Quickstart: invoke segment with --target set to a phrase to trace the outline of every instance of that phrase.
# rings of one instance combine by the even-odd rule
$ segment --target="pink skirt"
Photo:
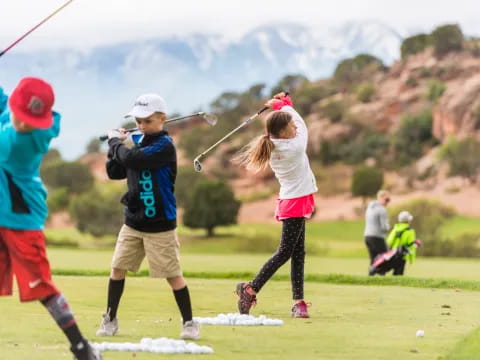
[[[291,199],[277,199],[277,204],[275,212],[275,216],[276,220],[280,221],[289,218],[294,218],[301,217],[310,218],[314,210],[315,202],[313,194]]]

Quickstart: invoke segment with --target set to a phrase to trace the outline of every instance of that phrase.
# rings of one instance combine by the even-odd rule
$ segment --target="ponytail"
[[[244,167],[248,170],[253,170],[254,172],[258,172],[265,169],[269,162],[272,153],[274,149],[274,144],[267,133],[265,135],[258,137],[245,146],[240,152],[241,153],[232,160],[236,163]]]

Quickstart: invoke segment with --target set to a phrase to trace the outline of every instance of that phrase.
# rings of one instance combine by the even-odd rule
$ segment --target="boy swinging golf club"
[[[157,94],[145,94],[136,99],[133,109],[127,115],[135,118],[140,134],[133,134],[132,139],[135,145],[133,148],[127,148],[123,143],[127,135],[124,129],[108,131],[108,139],[109,150],[106,168],[110,179],[127,179],[128,191],[121,200],[125,207],[125,222],[120,231],[113,256],[111,272],[109,281],[107,307],[100,326],[97,332],[97,336],[114,336],[118,331],[117,311],[124,287],[127,270],[137,272],[146,255],[150,266],[150,276],[156,278],[165,278],[171,287],[183,320],[183,325],[180,337],[184,339],[199,339],[199,326],[193,320],[189,291],[181,270],[179,260],[179,245],[176,232],[176,203],[173,191],[177,170],[176,150],[172,140],[163,129],[167,113],[165,101]]]

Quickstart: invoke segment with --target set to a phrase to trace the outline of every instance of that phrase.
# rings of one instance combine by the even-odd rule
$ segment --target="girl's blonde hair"
[[[266,134],[258,137],[245,146],[233,160],[236,163],[247,168],[249,170],[257,172],[265,169],[268,165],[272,153],[275,147],[271,139],[272,138],[279,138],[282,131],[285,129],[292,119],[291,115],[289,113],[280,111],[275,111],[270,113],[266,121]]]

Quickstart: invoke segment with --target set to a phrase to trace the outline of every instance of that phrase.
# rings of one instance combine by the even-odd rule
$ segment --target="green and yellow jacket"
[[[404,260],[408,260],[411,265],[414,261],[416,256],[416,247],[413,245],[416,239],[416,235],[415,230],[410,228],[409,224],[405,223],[396,223],[387,238],[387,242],[388,246],[392,249],[396,249],[401,246],[407,246],[409,250],[409,254],[405,255]]]

